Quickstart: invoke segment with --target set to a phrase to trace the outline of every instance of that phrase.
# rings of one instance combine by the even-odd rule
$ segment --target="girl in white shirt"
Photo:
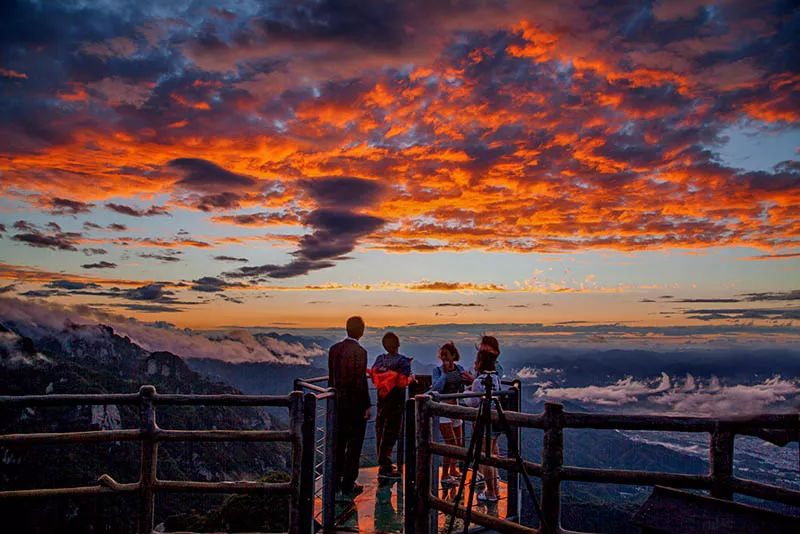
[[[501,389],[500,377],[496,372],[496,364],[497,354],[487,350],[479,350],[476,357],[475,368],[477,375],[471,385],[471,392],[485,392],[484,380],[490,375],[494,392]],[[496,468],[488,465],[479,465],[479,471],[486,482],[486,489],[478,493],[477,497],[479,501],[494,503],[498,501],[498,474]],[[500,433],[493,430],[491,438],[491,453],[494,458],[500,455],[497,445],[497,439]],[[466,404],[472,407],[478,407],[481,401],[479,397],[465,399]]]

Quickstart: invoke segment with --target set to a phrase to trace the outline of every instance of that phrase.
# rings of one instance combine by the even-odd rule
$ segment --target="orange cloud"
[[[48,116],[46,141],[17,125],[7,137],[24,144],[0,160],[4,192],[75,198],[88,202],[115,198],[146,199],[165,194],[170,208],[208,211],[211,223],[249,227],[303,224],[303,215],[316,207],[298,185],[300,180],[323,176],[360,177],[386,184],[387,194],[362,212],[388,221],[382,228],[359,242],[359,246],[396,253],[479,250],[555,252],[590,249],[643,250],[676,247],[748,246],[764,248],[789,246],[800,237],[800,170],[791,163],[770,171],[746,173],[722,165],[713,153],[715,140],[729,127],[744,119],[757,119],[776,127],[797,124],[800,77],[762,55],[721,62],[711,52],[736,50],[741,35],[774,37],[778,22],[771,14],[741,18],[731,11],[725,35],[710,35],[680,18],[655,18],[652,30],[633,37],[617,33],[617,25],[586,8],[567,18],[563,6],[519,6],[478,19],[431,13],[442,33],[424,40],[424,50],[396,50],[403,59],[414,56],[413,68],[387,60],[387,50],[418,39],[403,31],[380,52],[353,54],[363,43],[341,45],[308,37],[308,46],[323,57],[337,57],[348,76],[335,76],[311,56],[292,62],[302,52],[290,42],[262,42],[263,35],[206,48],[202,42],[187,44],[186,62],[205,58],[164,81],[156,75],[136,85],[146,89],[133,102],[69,79],[45,95],[70,102],[91,102],[91,106],[67,106],[70,113]],[[226,172],[252,179],[234,190],[191,191],[169,162],[187,158],[202,160]],[[245,243],[255,238],[233,236],[186,240],[159,238],[118,239],[119,246],[205,247]],[[83,51],[104,58],[111,49],[143,53],[143,43],[111,39],[85,44]],[[257,237],[283,245],[299,240],[297,236],[267,235]],[[713,62],[720,79],[708,79],[705,62]],[[665,24],[686,25],[672,35]]]

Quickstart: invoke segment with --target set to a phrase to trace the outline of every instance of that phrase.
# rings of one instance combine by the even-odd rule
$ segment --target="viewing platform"
[[[336,524],[332,532],[351,533],[358,532],[368,534],[395,534],[404,532],[404,498],[402,481],[383,481],[377,477],[378,467],[361,468],[358,482],[364,485],[364,492],[356,497],[352,503],[336,503]],[[480,512],[498,517],[507,517],[507,483],[501,480],[499,484],[499,501],[495,503],[475,503],[475,509]],[[456,495],[456,486],[440,487],[437,497],[452,502]],[[447,516],[439,513],[438,518],[439,531],[446,529]],[[463,521],[457,520],[454,532],[461,532],[463,528]],[[467,498],[465,494],[460,501],[463,506],[466,502]],[[482,532],[492,532],[490,529]]]
[[[28,499],[84,495],[132,494],[138,497],[138,534],[152,534],[156,526],[154,514],[156,496],[169,492],[285,495],[289,509],[274,512],[288,514],[288,533],[343,532],[430,534],[441,532],[450,513],[463,517],[469,505],[464,498],[454,504],[452,488],[442,488],[439,475],[442,458],[467,459],[467,448],[443,442],[438,432],[440,417],[464,420],[465,444],[479,410],[443,402],[445,396],[425,394],[430,378],[422,377],[417,385],[406,393],[404,433],[397,446],[397,462],[405,477],[391,484],[382,484],[374,467],[362,468],[359,479],[366,489],[350,503],[338,500],[333,485],[333,462],[337,416],[335,391],[327,386],[327,377],[294,381],[294,391],[286,395],[225,395],[159,394],[153,386],[142,386],[138,393],[77,395],[67,394],[0,397],[1,409],[22,409],[39,406],[92,406],[125,405],[137,407],[140,415],[138,428],[0,435],[0,447],[21,448],[36,444],[141,442],[138,481],[121,483],[108,474],[99,475],[96,483],[82,486],[21,489],[0,488],[0,499]],[[737,435],[748,435],[783,444],[798,440],[800,421],[798,412],[723,418],[568,412],[559,404],[546,403],[542,413],[532,414],[521,411],[522,384],[511,380],[498,395],[506,398],[506,414],[510,427],[510,440],[501,437],[500,455],[481,461],[500,469],[500,501],[495,505],[471,504],[471,523],[476,530],[536,534],[569,532],[561,527],[561,483],[565,481],[642,486],[663,486],[675,489],[652,494],[647,510],[637,517],[643,529],[653,528],[651,523],[681,502],[691,507],[698,522],[709,520],[701,511],[715,508],[717,514],[750,517],[767,532],[800,532],[798,518],[762,512],[731,501],[736,493],[800,508],[800,491],[738,477],[733,470],[734,441]],[[564,429],[573,428],[705,433],[710,437],[708,473],[690,474],[621,469],[605,469],[564,465]],[[158,477],[159,444],[169,442],[229,442],[234,441],[287,443],[291,458],[288,482],[163,480]],[[265,430],[165,429],[157,425],[157,412],[161,406],[263,406],[285,411],[289,418],[286,428]],[[542,458],[524,458],[520,466],[504,452],[503,442],[520,444],[524,429],[541,430]],[[522,502],[531,498],[521,490],[521,471],[537,481],[537,496],[542,512],[539,524],[521,524]],[[710,498],[677,491],[681,489],[708,491]],[[670,524],[658,524],[656,530],[670,532]],[[367,442],[364,451],[375,445]]]

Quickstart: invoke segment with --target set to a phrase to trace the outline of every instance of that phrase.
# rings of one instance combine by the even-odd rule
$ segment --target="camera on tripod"
[[[469,530],[473,499],[479,465],[492,458],[492,442],[495,434],[505,433],[509,444],[509,456],[514,462],[517,470],[522,476],[540,522],[540,526],[544,526],[544,522],[534,488],[515,442],[511,437],[511,428],[505,415],[503,403],[508,401],[508,394],[500,394],[501,384],[496,370],[487,370],[481,372],[475,380],[480,380],[484,390],[481,395],[472,436],[467,451],[465,465],[454,499],[454,508],[447,523],[447,534],[452,534],[455,525],[456,507],[467,490],[466,508],[462,533],[467,534]],[[492,413],[496,409],[498,433],[493,430]],[[471,469],[473,475],[468,479],[467,474]]]

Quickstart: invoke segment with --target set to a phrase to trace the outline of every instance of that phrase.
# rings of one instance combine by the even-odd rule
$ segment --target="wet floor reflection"
[[[377,468],[365,468],[360,471],[359,483],[364,485],[364,492],[351,502],[337,502],[336,508],[338,532],[355,532],[381,534],[398,534],[403,532],[404,521],[403,498],[403,485],[401,481],[377,479]],[[479,512],[505,518],[506,508],[506,485],[502,481],[499,486],[500,492],[500,501],[496,503],[485,503],[473,498],[473,510]],[[457,486],[440,486],[439,493],[441,498],[452,501],[456,498]],[[439,514],[439,532],[446,531],[448,517],[444,514]],[[457,519],[455,531],[463,530],[463,523]],[[467,501],[466,491],[461,501],[462,505]]]
[[[337,502],[336,511],[338,519],[337,524],[337,531],[344,531],[381,534],[397,534],[403,532],[403,501],[402,482],[397,480],[386,480],[377,478],[377,468],[366,468],[361,470],[358,482],[364,486],[364,492],[355,498],[354,502]]]
[[[390,533],[403,532],[402,493],[402,485],[397,481],[380,481],[376,493],[374,512],[374,528],[376,533]]]
[[[472,510],[478,512],[497,517],[506,517],[507,488],[505,483],[500,481],[498,488],[500,500],[497,502],[486,502],[478,501],[476,496],[479,491],[485,488],[485,485],[478,483],[476,487],[475,495],[472,500]],[[456,499],[458,487],[454,485],[442,485],[439,491],[440,498],[452,502]],[[443,514],[439,514],[439,532],[446,532],[450,519],[449,515]],[[460,503],[463,508],[468,499],[468,487],[471,471],[467,476],[466,486],[465,486]],[[463,520],[456,518],[455,519],[453,532],[459,532],[463,530]]]

